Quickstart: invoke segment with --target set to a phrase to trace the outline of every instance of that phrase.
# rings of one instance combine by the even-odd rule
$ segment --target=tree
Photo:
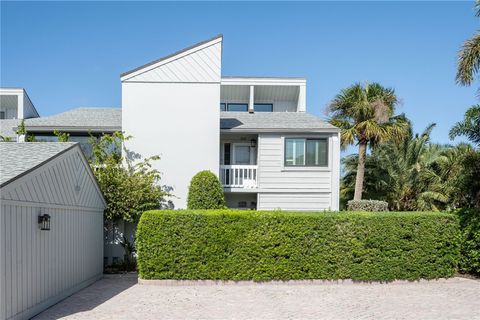
[[[453,140],[456,136],[465,136],[472,142],[480,146],[480,105],[477,104],[469,108],[466,112],[462,121],[456,123],[451,129],[449,133],[449,137]]]
[[[358,142],[359,153],[356,175],[354,196],[354,200],[361,200],[362,196],[365,171],[365,161],[368,144],[371,147],[387,142],[398,142],[404,137],[408,130],[409,125],[403,115],[393,116],[398,100],[393,89],[385,88],[376,83],[362,85],[358,83],[352,86],[342,90],[332,101],[329,106],[329,111],[331,115],[330,123],[335,126],[341,128],[341,142],[343,147]]]
[[[460,50],[458,59],[456,79],[457,83],[468,86],[472,83],[475,77],[479,70],[480,66],[480,33],[477,32],[474,36],[466,41],[465,42]],[[480,0],[475,0],[475,6],[476,16],[479,17],[480,15]]]
[[[92,155],[89,160],[107,204],[105,215],[105,220],[122,220],[134,223],[138,221],[142,213],[147,210],[160,209],[166,205],[165,197],[169,195],[160,184],[161,176],[158,170],[152,168],[152,162],[159,160],[159,156],[155,156],[141,160],[128,158],[122,155],[123,142],[131,138],[124,136],[122,132],[117,132],[111,135],[104,135],[98,140],[93,137],[89,140],[92,146]],[[125,154],[129,154],[127,150],[123,150]]]

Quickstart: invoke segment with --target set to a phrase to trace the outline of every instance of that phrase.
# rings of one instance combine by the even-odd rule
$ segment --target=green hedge
[[[444,213],[360,213],[356,212],[336,213],[306,213],[217,210],[206,211],[181,210],[177,211],[148,211],[142,215],[137,231],[138,264],[140,277],[144,279],[200,279],[245,280],[330,279],[379,280],[434,278],[453,276],[459,256],[459,230],[456,216]]]
[[[461,256],[459,266],[459,271],[469,273],[480,275],[480,210],[470,209],[462,209],[457,212],[460,219],[461,237],[461,250],[460,248]]]

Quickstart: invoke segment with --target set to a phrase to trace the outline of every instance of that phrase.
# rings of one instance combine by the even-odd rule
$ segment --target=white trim
[[[277,86],[299,86],[306,85],[306,79],[302,78],[256,78],[240,77],[236,78],[221,78],[221,85],[254,85]]]
[[[320,135],[304,134],[299,135],[285,135],[281,136],[281,142],[282,146],[281,153],[281,158],[282,164],[280,169],[282,172],[295,171],[331,171],[332,169],[333,156],[332,139],[332,135],[324,134],[326,135],[318,134]],[[313,139],[327,139],[328,155],[328,166],[285,166],[285,138]]]
[[[3,199],[1,199],[2,204],[9,205],[13,205],[29,207],[44,208],[64,209],[69,210],[78,210],[85,211],[100,212],[103,214],[104,209],[102,208],[90,207],[81,206],[65,205],[49,203],[34,202],[17,200]]]

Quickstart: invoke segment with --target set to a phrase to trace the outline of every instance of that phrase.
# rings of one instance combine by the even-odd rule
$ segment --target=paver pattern
[[[457,278],[415,282],[399,281],[388,283],[355,283],[351,281],[314,283],[262,283],[183,285],[169,285],[137,284],[136,277],[130,276],[107,277],[64,300],[38,315],[34,320],[47,319],[436,319],[480,319],[480,280]]]

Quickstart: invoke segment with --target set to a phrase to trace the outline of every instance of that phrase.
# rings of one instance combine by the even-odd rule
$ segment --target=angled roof
[[[121,119],[121,108],[77,108],[65,112],[50,116],[45,117],[25,119],[25,125],[27,130],[38,131],[50,131],[54,129],[69,131],[69,132],[76,131],[108,132],[121,131],[122,122]]]
[[[222,131],[241,132],[319,132],[332,131],[337,132],[339,129],[315,116],[304,112],[258,112],[254,113],[242,112],[220,112],[220,128]]]
[[[31,171],[55,157],[76,146],[78,144],[67,142],[63,143],[57,142],[26,143],[2,142],[0,145],[0,186],[3,186],[10,182]]]
[[[128,71],[121,74],[120,77],[123,81],[123,78],[127,76],[147,68],[151,66],[165,62],[169,59],[187,52],[191,50],[218,39],[222,39],[224,35],[220,34],[208,39],[200,42],[190,46],[181,50],[168,55],[150,62],[133,69]]]
[[[16,130],[21,121],[22,120],[16,119],[0,119],[0,135],[4,137],[15,138],[16,138]]]

